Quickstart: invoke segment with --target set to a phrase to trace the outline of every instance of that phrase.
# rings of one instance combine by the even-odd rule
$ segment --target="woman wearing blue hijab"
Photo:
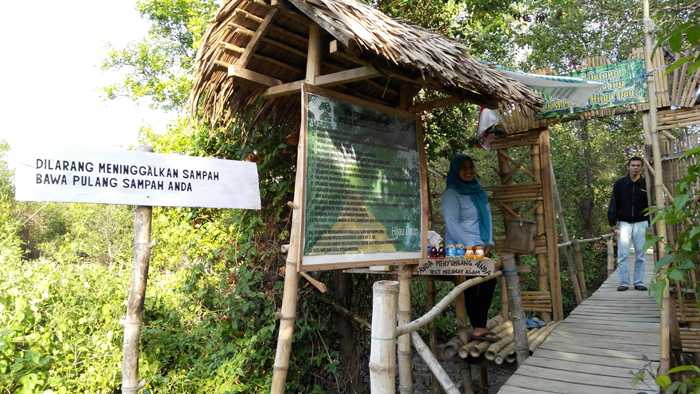
[[[493,248],[492,219],[487,196],[477,178],[474,162],[469,156],[460,154],[452,159],[447,179],[447,186],[442,196],[442,206],[446,232],[445,239],[447,244],[462,244],[466,247],[477,246],[483,246],[486,252]],[[486,324],[495,286],[495,280],[491,280],[469,288],[464,292],[467,314],[474,329],[472,339],[497,340],[497,337],[486,328]]]

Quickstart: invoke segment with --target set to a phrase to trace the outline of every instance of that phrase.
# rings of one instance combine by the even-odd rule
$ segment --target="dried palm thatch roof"
[[[406,82],[491,107],[514,105],[530,108],[539,108],[542,99],[535,92],[491,67],[470,57],[464,44],[428,30],[393,19],[371,7],[353,0],[229,0],[224,2],[206,33],[197,58],[197,71],[191,100],[193,112],[199,109],[213,123],[227,123],[235,114],[254,108],[258,119],[276,115],[282,118],[298,114],[299,94],[273,96],[267,88],[304,79],[305,73],[309,24],[317,23],[323,31],[321,75],[364,67],[377,73],[334,88],[339,91],[393,106],[399,103],[400,83]],[[228,74],[232,65],[240,71],[235,79]]]

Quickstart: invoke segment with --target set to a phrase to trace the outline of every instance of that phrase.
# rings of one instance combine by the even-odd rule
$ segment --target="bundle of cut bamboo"
[[[515,362],[515,345],[513,333],[513,327],[511,321],[504,321],[490,330],[502,339],[494,343],[486,341],[471,341],[463,346],[459,351],[460,358],[475,357],[480,357],[482,354],[488,360],[493,361],[500,366],[504,361],[510,363]],[[535,349],[540,346],[552,331],[558,324],[558,322],[551,322],[543,327],[530,330],[527,334],[530,352],[534,352]]]

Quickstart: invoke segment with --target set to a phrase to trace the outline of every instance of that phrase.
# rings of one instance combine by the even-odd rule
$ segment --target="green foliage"
[[[11,180],[11,173],[5,160],[5,156],[9,150],[9,146],[0,140],[0,263],[7,260],[19,260],[21,253],[21,239],[19,235],[21,224],[17,215],[14,199],[14,189]]]
[[[683,365],[671,369],[667,374],[659,375],[656,379],[657,384],[665,394],[684,393],[689,393],[696,394],[700,392],[700,368],[694,365]]]
[[[672,243],[665,242],[665,256],[657,261],[655,267],[656,276],[652,288],[659,300],[663,290],[670,280],[685,282],[689,272],[694,271],[700,262],[700,198],[698,198],[698,180],[700,176],[700,164],[697,160],[700,156],[700,147],[696,147],[685,152],[684,156],[689,164],[686,175],[677,182],[674,196],[671,202],[662,209],[651,209],[652,223],[662,220],[668,225],[680,224],[682,226]],[[658,242],[658,238],[649,236],[647,242],[648,244]]]
[[[136,100],[147,98],[157,107],[168,110],[183,110],[191,89],[194,54],[207,24],[217,7],[213,0],[143,0],[138,2],[138,11],[153,23],[147,38],[121,49],[112,48],[103,64],[104,69],[127,70],[126,75],[122,81],[105,88],[106,95],[110,98],[125,96]]]

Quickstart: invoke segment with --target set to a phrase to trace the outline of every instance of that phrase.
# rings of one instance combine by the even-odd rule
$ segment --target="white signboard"
[[[16,199],[23,201],[51,201],[120,204],[150,206],[180,206],[193,207],[261,209],[257,169],[255,163],[169,154],[161,154],[133,151],[91,151],[72,149],[14,152]]]

